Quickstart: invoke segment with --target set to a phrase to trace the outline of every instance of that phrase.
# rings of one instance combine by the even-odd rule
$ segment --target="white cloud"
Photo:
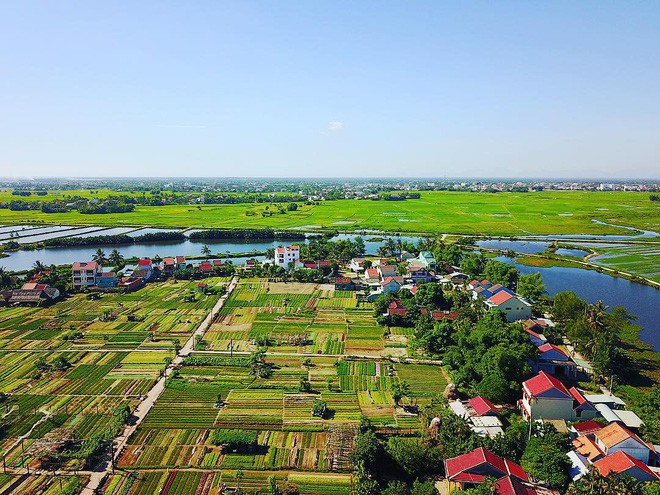
[[[343,122],[335,120],[331,121],[330,121],[326,130],[332,132],[338,131],[342,129],[343,127]]]

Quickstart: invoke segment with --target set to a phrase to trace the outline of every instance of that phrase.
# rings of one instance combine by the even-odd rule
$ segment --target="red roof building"
[[[604,427],[601,423],[591,420],[573,424],[572,429],[580,435],[588,436],[596,432]]]
[[[528,476],[521,466],[512,461],[500,457],[481,447],[463,455],[445,460],[445,472],[451,488],[465,489],[484,482],[487,477],[493,477],[496,479],[500,479],[504,477],[512,476],[521,481],[529,481]]]
[[[507,476],[498,480],[495,484],[495,492],[499,495],[559,495],[560,492],[529,483],[524,483],[511,476]]]
[[[499,414],[499,412],[492,403],[488,400],[480,396],[476,396],[468,401],[468,402],[472,409],[476,412],[478,416],[495,415]]]
[[[602,476],[619,475],[624,474],[640,481],[657,481],[659,478],[648,466],[639,460],[622,451],[618,451],[615,453],[607,456],[602,459],[595,462],[594,467],[599,471]]]

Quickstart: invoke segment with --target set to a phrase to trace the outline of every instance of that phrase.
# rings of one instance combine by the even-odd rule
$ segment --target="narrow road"
[[[225,294],[219,300],[180,350],[178,354],[166,368],[162,376],[148,392],[145,399],[141,402],[133,413],[133,422],[124,428],[120,435],[114,439],[114,462],[118,459],[121,452],[127,444],[130,437],[137,429],[165,389],[165,383],[176,367],[182,363],[183,359],[193,351],[197,336],[203,336],[205,332],[227,299],[238,283],[238,277],[234,277],[228,286]],[[84,495],[93,495],[100,486],[105,476],[112,472],[112,462],[105,462],[96,467],[91,474],[89,482],[80,494]]]

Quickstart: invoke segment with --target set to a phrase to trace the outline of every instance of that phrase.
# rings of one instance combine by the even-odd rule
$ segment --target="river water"
[[[641,325],[640,340],[653,345],[655,350],[660,349],[660,321],[658,317],[660,306],[660,290],[592,270],[588,270],[577,268],[555,267],[543,268],[526,266],[515,262],[501,255],[497,260],[512,264],[523,274],[528,274],[540,272],[549,295],[552,296],[558,292],[571,290],[581,298],[591,303],[601,300],[611,308],[618,305],[623,306],[632,314],[637,316],[636,324]]]

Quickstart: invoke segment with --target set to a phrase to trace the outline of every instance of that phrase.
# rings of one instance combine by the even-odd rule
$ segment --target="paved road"
[[[149,391],[144,399],[134,411],[132,423],[123,429],[122,433],[114,439],[114,461],[117,461],[122,450],[127,444],[130,437],[137,429],[165,389],[166,380],[183,360],[187,356],[193,351],[197,335],[202,337],[218,312],[238,283],[238,278],[234,277],[227,288],[226,294],[222,296],[181,349],[170,365],[166,367],[163,375]],[[93,495],[100,486],[105,476],[112,472],[112,463],[106,462],[101,464],[91,473],[88,485],[81,491],[82,495]]]

